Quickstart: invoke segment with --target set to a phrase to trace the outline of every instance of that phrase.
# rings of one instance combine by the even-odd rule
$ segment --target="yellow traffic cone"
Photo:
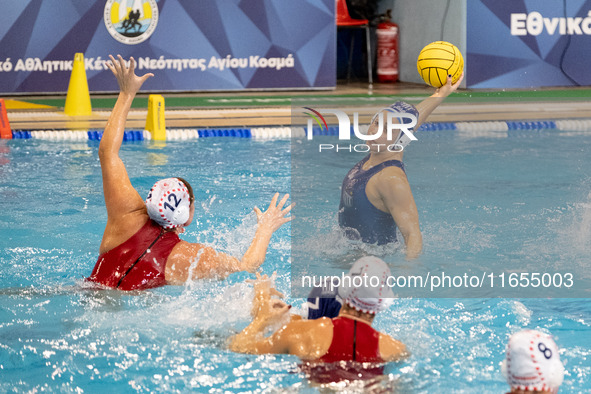
[[[148,130],[151,134],[154,141],[166,141],[165,118],[164,114],[165,110],[165,105],[163,95],[149,95],[148,104],[148,113],[146,121],[145,130]]]
[[[65,106],[64,110],[65,114],[72,116],[89,116],[92,114],[92,110],[90,97],[84,62],[84,53],[76,53],[74,58],[72,71],[69,83]]]

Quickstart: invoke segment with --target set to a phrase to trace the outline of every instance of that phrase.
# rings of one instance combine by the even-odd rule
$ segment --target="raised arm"
[[[434,109],[442,103],[444,99],[457,89],[460,85],[464,77],[463,72],[462,74],[456,83],[452,85],[452,77],[448,76],[446,84],[436,90],[435,93],[420,103],[416,105],[416,107],[419,113],[419,117],[418,122],[414,129],[417,130],[427,119]]]
[[[254,272],[265,260],[267,249],[273,233],[283,225],[291,220],[291,216],[287,217],[293,205],[284,206],[290,195],[286,194],[278,203],[279,194],[275,193],[267,210],[263,213],[258,207],[254,208],[257,218],[258,224],[253,241],[242,258],[240,259],[199,244],[182,242],[175,247],[168,260],[166,276],[170,282],[183,282],[189,279],[189,269],[198,257],[198,261],[192,272],[191,279],[216,277],[221,279],[232,273],[242,271]]]
[[[253,282],[254,295],[252,305],[251,314],[253,318],[252,322],[244,329],[239,333],[230,338],[229,348],[233,351],[244,353],[258,354],[275,353],[288,353],[290,345],[288,341],[290,336],[283,336],[282,333],[289,330],[289,323],[268,338],[264,338],[264,332],[268,327],[286,319],[289,312],[290,306],[281,300],[284,296],[274,288],[272,284],[272,279],[267,277],[267,275],[261,276],[257,273],[257,280]]]
[[[286,193],[278,204],[277,202],[279,195],[277,192],[273,197],[267,210],[263,213],[259,208],[255,206],[254,210],[257,216],[258,226],[253,241],[241,260],[240,269],[246,271],[253,272],[264,262],[268,246],[272,235],[276,231],[284,224],[292,220],[293,216],[285,217],[291,210],[294,204],[284,207],[290,195]]]
[[[135,75],[135,60],[130,57],[129,67],[119,54],[117,60],[110,56],[111,60],[107,65],[117,79],[120,90],[118,98],[109,118],[100,143],[98,152],[101,165],[103,184],[103,189],[108,218],[101,248],[101,253],[120,243],[130,235],[120,232],[122,228],[128,229],[133,226],[124,226],[127,214],[146,209],[142,198],[132,186],[125,167],[119,156],[126,121],[133,99],[145,80],[154,74],[146,74],[140,77]]]
[[[255,294],[253,302],[253,320],[244,330],[230,338],[229,349],[236,352],[254,354],[290,354],[295,355],[305,360],[312,360],[320,358],[327,351],[332,339],[332,324],[329,319],[325,318],[313,320],[303,320],[291,317],[287,323],[269,337],[264,336],[265,331],[271,326],[287,318],[289,307],[282,300],[273,298],[273,296],[282,297],[282,294],[276,291],[265,276],[257,281],[254,286]]]
[[[146,79],[154,75],[150,73],[139,77],[135,75],[135,60],[130,57],[129,67],[119,54],[117,60],[110,56],[111,60],[107,65],[117,79],[120,90],[118,98],[109,118],[99,145],[99,156],[102,172],[105,202],[109,219],[117,219],[129,212],[136,210],[145,206],[142,198],[132,186],[123,163],[119,156],[119,152],[123,138],[126,121],[133,99]]]

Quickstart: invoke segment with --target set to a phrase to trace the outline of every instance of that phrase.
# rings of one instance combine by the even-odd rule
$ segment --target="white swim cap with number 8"
[[[512,389],[545,391],[556,392],[562,383],[564,375],[564,368],[560,359],[558,347],[551,336],[535,330],[523,330],[512,335],[506,348],[506,358],[501,365],[501,369]]]

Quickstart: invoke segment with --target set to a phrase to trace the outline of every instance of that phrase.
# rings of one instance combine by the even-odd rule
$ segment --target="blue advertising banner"
[[[591,85],[591,74],[588,66],[591,62],[591,0],[467,0],[467,86],[474,88],[527,88],[547,86],[574,86]]]
[[[145,82],[143,91],[178,91],[319,88],[332,88],[336,86],[336,36],[334,0],[52,0],[0,0],[0,93],[66,92],[75,52],[82,52],[85,56],[85,65],[90,90],[94,92],[118,91],[116,81],[104,64],[110,54],[119,54],[126,58],[133,56],[138,63],[139,73],[152,72],[157,76]]]

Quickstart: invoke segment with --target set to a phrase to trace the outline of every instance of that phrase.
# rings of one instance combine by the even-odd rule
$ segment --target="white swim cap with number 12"
[[[183,182],[176,178],[168,178],[156,182],[150,191],[146,200],[147,211],[150,218],[166,229],[170,229],[184,225],[188,220],[190,216],[190,197],[188,189]]]

